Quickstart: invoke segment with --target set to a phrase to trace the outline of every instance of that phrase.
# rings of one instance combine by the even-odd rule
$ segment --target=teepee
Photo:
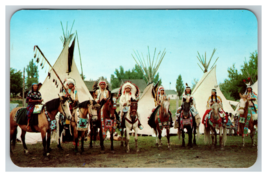
[[[197,84],[192,93],[193,96],[196,102],[196,107],[198,111],[201,118],[201,120],[206,110],[207,102],[207,101],[210,95],[211,97],[211,90],[217,85],[216,70],[216,65],[208,72],[204,73],[202,77]],[[224,111],[230,113],[234,114],[234,111],[229,102],[225,97],[221,91],[219,87],[217,89],[217,95],[221,97]],[[200,133],[203,133],[204,131],[204,126],[201,122],[200,129]]]
[[[60,82],[57,76],[58,75],[61,81],[63,81],[68,78],[73,78],[75,81],[75,88],[78,92],[78,97],[79,103],[82,103],[93,99],[89,91],[81,77],[76,64],[73,56],[74,54],[75,41],[76,37],[74,33],[68,32],[63,30],[63,36],[61,39],[63,44],[63,48],[58,58],[53,66],[53,69],[49,70],[48,75],[43,83],[42,87],[41,87],[40,91],[45,102],[49,101],[53,99],[58,98],[58,94],[62,88],[61,84],[58,82]],[[40,58],[44,57],[43,53],[36,47],[35,50],[35,56],[39,56]],[[55,69],[56,73],[52,71]]]
[[[258,93],[258,81],[257,81],[252,85],[252,86],[253,93],[254,91],[257,95]]]

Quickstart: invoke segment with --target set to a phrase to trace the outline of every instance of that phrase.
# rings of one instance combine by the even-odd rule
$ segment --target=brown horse
[[[211,107],[212,111],[210,120],[206,120],[208,121],[207,126],[205,124],[204,135],[204,141],[205,143],[210,142],[210,131],[212,134],[212,149],[215,148],[215,147],[217,143],[217,134],[216,130],[218,127],[219,131],[220,139],[220,144],[221,150],[224,150],[224,148],[227,138],[227,132],[226,125],[221,121],[223,121],[219,114],[221,106],[221,105],[215,102]],[[203,118],[204,120],[204,117]]]
[[[25,136],[26,132],[41,132],[42,139],[43,145],[43,155],[45,156],[49,156],[50,148],[51,129],[47,118],[44,109],[42,111],[38,116],[38,125],[33,126],[33,127],[29,126],[27,130],[27,125],[21,125],[16,122],[16,114],[18,110],[22,108],[23,107],[18,107],[13,109],[10,113],[10,140],[11,138],[13,148],[15,147],[17,130],[17,126],[18,126],[22,129],[21,138],[23,145],[25,154],[28,154],[28,150],[26,145],[25,142]],[[68,98],[60,96],[61,97],[52,100],[46,103],[45,105],[47,109],[47,112],[49,116],[51,121],[55,119],[55,114],[56,116],[57,112],[61,112],[64,115],[70,119],[71,115],[69,108]],[[12,153],[11,147],[10,149],[11,153]],[[47,138],[46,140],[46,136],[47,134]]]
[[[104,142],[103,144],[104,139],[106,136],[107,131],[109,131],[110,135],[111,147],[111,151],[114,152],[113,141],[113,134],[115,133],[116,125],[116,118],[115,113],[117,106],[117,102],[115,96],[114,98],[112,93],[109,98],[103,103],[103,105],[98,113],[98,120],[100,123],[100,130],[99,134],[100,138],[100,143],[102,154],[104,151]]]
[[[168,142],[168,146],[169,150],[171,150],[170,141],[170,127],[171,121],[169,120],[173,118],[170,117],[169,111],[170,103],[170,99],[166,99],[162,101],[158,110],[154,110],[159,112],[158,113],[160,115],[157,115],[157,112],[156,111],[155,121],[156,126],[153,128],[156,135],[156,146],[157,144],[159,149],[160,148],[162,144],[161,143],[162,131],[164,127],[166,130],[167,138]],[[159,141],[158,143],[158,139],[159,137]]]
[[[247,125],[247,121],[249,121],[247,127],[250,131],[250,135],[252,143],[252,146],[255,146],[255,141],[254,137],[256,130],[254,126],[257,126],[257,120],[253,120],[252,115],[252,111],[249,110],[249,101],[247,100],[247,96],[244,95],[244,96],[240,94],[241,100],[240,98],[240,103],[239,110],[238,110],[240,115],[239,118],[239,129],[240,133],[242,136],[242,144],[243,148],[245,146],[245,142],[244,140],[245,136],[244,132],[245,126],[246,123]],[[248,120],[248,119],[249,118],[251,119]]]
[[[84,130],[78,130],[77,123],[78,125],[78,119],[81,118],[86,118],[88,122],[89,120],[90,119],[86,116],[92,111],[90,111],[92,107],[90,102],[89,101],[83,106],[79,106],[79,108],[77,108],[73,114],[71,121],[72,130],[75,143],[75,153],[78,153],[78,139],[80,134],[81,140],[81,151],[84,152],[84,141],[85,135],[87,131],[88,130],[82,129]]]

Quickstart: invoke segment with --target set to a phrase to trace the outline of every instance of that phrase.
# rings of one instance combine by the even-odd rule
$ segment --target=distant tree
[[[123,79],[144,79],[147,84],[148,82],[142,71],[138,65],[135,65],[133,69],[129,70],[131,69],[125,71],[123,67],[121,66],[120,65],[119,69],[115,69],[115,70],[114,74],[111,74],[111,77],[110,81],[113,89],[116,88],[120,87],[121,81]],[[162,84],[162,82],[159,76],[159,73],[157,73],[154,77],[153,82],[155,83],[159,82],[159,84]]]
[[[185,89],[182,79],[182,77],[183,76],[179,75],[176,81],[176,90],[179,97],[181,97]]]
[[[33,60],[34,59],[30,60],[29,65],[27,65],[26,70],[27,75],[26,80],[26,86],[28,89],[31,88],[32,83],[38,83],[39,74],[38,73],[38,68],[37,64],[35,64]]]
[[[255,50],[255,52],[251,53],[250,58],[248,62],[245,59],[244,64],[244,65],[241,66],[241,71],[238,71],[235,66],[234,63],[232,67],[228,68],[228,78],[224,80],[224,82],[219,85],[221,90],[225,96],[226,95],[228,98],[226,99],[236,100],[240,99],[239,94],[240,93],[244,93],[246,88],[246,84],[242,81],[245,79],[251,78],[251,84],[255,83],[257,81],[258,75],[258,71],[257,67],[258,61],[258,54]]]
[[[10,69],[10,94],[11,92],[14,96],[15,95],[21,92],[22,92],[23,80],[22,76],[22,72],[20,71],[15,70],[17,69],[11,68]]]

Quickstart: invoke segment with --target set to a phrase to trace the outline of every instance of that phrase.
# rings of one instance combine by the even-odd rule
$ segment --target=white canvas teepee
[[[202,121],[202,118],[206,110],[207,101],[209,97],[210,95],[211,97],[211,91],[217,83],[216,72],[216,65],[208,72],[204,73],[202,77],[197,84],[192,93],[196,102],[196,106]],[[223,104],[223,108],[225,112],[232,113],[233,115],[234,111],[229,102],[225,97],[221,91],[219,87],[217,89],[217,95],[221,97]],[[200,129],[200,133],[203,133],[204,131],[204,126],[201,122]]]
[[[257,81],[252,85],[252,86],[253,93],[254,91],[257,95],[258,93],[258,81]]]
[[[83,101],[91,100],[93,99],[89,91],[81,77],[73,57],[73,60],[72,58],[71,70],[72,71],[68,72],[69,62],[68,64],[69,50],[69,46],[70,40],[66,41],[65,45],[53,67],[62,81],[70,77],[74,79],[75,79],[76,85],[75,83],[75,88],[78,92],[78,98],[80,103],[85,102]],[[45,102],[49,101],[58,97],[58,93],[59,93],[61,87],[62,87],[57,78],[55,74],[51,69],[49,72],[51,77],[47,76],[40,90],[40,91]],[[58,85],[57,89],[53,81],[54,79],[57,80]]]
[[[138,112],[140,116],[140,120],[143,127],[143,129],[142,130],[138,130],[138,134],[146,135],[150,135],[155,136],[153,129],[148,125],[148,119],[152,112],[152,108],[153,110],[155,108],[155,104],[154,99],[152,95],[153,83],[152,83],[148,85],[147,86],[138,102]],[[171,134],[177,134],[177,129],[171,128],[170,131]],[[166,134],[165,128],[162,133],[162,136],[165,136]]]

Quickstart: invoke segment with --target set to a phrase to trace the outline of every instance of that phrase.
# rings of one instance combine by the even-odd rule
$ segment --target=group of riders
[[[119,106],[120,110],[119,117],[121,121],[125,121],[123,118],[125,114],[129,111],[129,107],[131,103],[131,100],[138,100],[136,92],[138,88],[137,86],[128,81],[127,81],[122,85],[119,96],[120,97]],[[28,126],[35,105],[39,104],[43,101],[41,94],[39,90],[42,84],[33,83],[31,89],[27,95],[26,102],[28,103],[27,110]],[[223,105],[221,97],[217,95],[216,87],[211,90],[211,95],[207,100],[206,111],[203,116],[202,123],[205,125],[212,111],[211,107],[214,103],[218,103],[220,106],[219,112],[220,116],[224,122],[226,121],[225,116],[226,114],[223,109]],[[79,93],[75,87],[75,80],[71,78],[68,79],[65,79],[64,85],[66,89],[63,89],[63,93],[71,97],[72,98],[69,100],[70,110],[73,114],[78,107],[78,97]],[[108,89],[108,83],[104,80],[99,80],[96,86],[98,86],[93,95],[94,102],[96,103],[96,106],[100,106],[100,102],[104,102],[111,96],[111,92]],[[194,117],[199,114],[197,110],[196,103],[195,99],[191,93],[191,88],[186,84],[185,90],[182,96],[183,103],[182,103],[181,107],[178,108],[176,113],[178,117],[181,112],[183,108],[183,104],[187,99],[192,99],[191,103],[190,110],[192,116]],[[254,93],[251,86],[248,85],[245,94],[249,103],[249,109],[251,109],[252,114],[257,114],[257,94]],[[165,100],[167,100],[167,96],[164,90],[163,86],[158,87],[155,102],[156,109],[161,106],[161,103]],[[141,124],[140,118],[138,115],[138,126],[142,131],[143,127]],[[171,122],[170,124],[172,128],[173,126],[172,118],[170,120]],[[151,116],[154,116],[153,109]],[[171,114],[169,110],[170,118]],[[90,111],[89,116],[90,118]]]

